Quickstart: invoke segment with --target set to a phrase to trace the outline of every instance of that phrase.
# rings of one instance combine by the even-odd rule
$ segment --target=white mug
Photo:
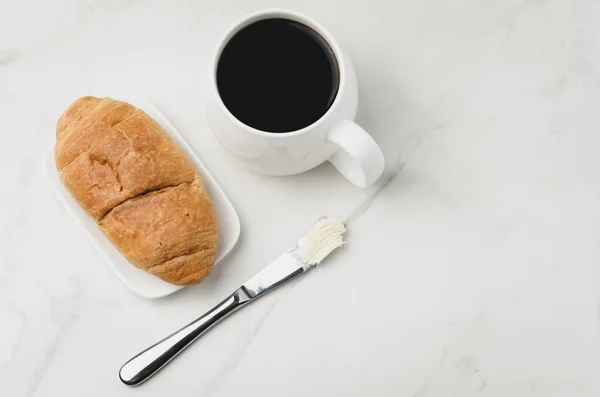
[[[207,100],[207,117],[210,127],[222,145],[248,168],[254,171],[270,175],[288,175],[300,173],[311,169],[328,160],[352,183],[360,187],[367,187],[377,180],[384,170],[384,160],[382,152],[370,135],[353,121],[356,114],[358,99],[358,89],[355,71],[350,60],[329,32],[311,18],[291,10],[270,9],[251,14],[233,25],[219,42],[214,58],[209,93]],[[339,85],[337,95],[333,103],[323,116],[312,124],[299,130],[283,133],[273,133],[262,131],[242,123],[228,110],[220,96],[217,84],[217,67],[221,53],[230,39],[243,28],[257,21],[273,18],[281,18],[293,20],[309,27],[321,35],[333,50],[339,69]]]

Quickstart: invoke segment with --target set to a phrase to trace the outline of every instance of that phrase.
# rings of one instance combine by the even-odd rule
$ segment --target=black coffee
[[[266,19],[254,23],[244,28],[232,37],[223,50],[218,63],[217,72],[217,82],[219,93],[226,107],[239,120],[247,125],[263,131],[278,133],[294,131],[310,125],[323,116],[333,103],[338,90],[339,80],[339,72],[335,57],[327,42],[316,32],[310,28],[297,22],[285,19]]]

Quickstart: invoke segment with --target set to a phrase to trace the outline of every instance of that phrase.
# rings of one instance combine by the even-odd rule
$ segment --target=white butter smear
[[[319,220],[305,236],[298,240],[297,245],[292,253],[300,260],[302,267],[306,269],[319,264],[325,258],[334,250],[344,244],[343,235],[346,231],[344,224],[331,218],[325,217]]]

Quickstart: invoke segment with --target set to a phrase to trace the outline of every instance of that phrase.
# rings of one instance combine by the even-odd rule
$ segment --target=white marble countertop
[[[387,0],[327,2],[313,0],[183,1],[14,0],[2,2],[0,14],[0,194],[0,393],[3,397],[80,396],[394,396],[427,397],[472,396],[598,396],[600,392],[600,129],[600,3],[596,1],[544,0]],[[115,96],[134,93],[151,99],[172,119],[230,196],[240,215],[243,231],[238,247],[204,283],[159,300],[147,300],[134,295],[115,277],[52,194],[40,170],[41,153],[53,143],[55,122],[66,106],[81,95]],[[228,25],[250,11],[273,6],[293,8],[313,16],[333,32],[354,60],[360,84],[359,121],[384,149],[389,172],[374,187],[364,190],[351,186],[328,164],[300,176],[276,178],[253,174],[233,164],[207,128],[202,111],[208,60],[216,39]],[[117,378],[118,367],[131,355],[204,312],[286,248],[323,213],[342,218],[357,213],[345,248],[322,266],[233,316],[199,341],[152,380],[137,389],[126,388]]]

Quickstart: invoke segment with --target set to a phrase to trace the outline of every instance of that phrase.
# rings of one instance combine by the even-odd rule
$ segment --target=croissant
[[[64,186],[109,239],[132,264],[168,282],[178,285],[191,285],[202,281],[213,269],[218,241],[218,227],[212,205],[204,189],[201,175],[161,126],[141,110],[129,104],[108,98],[83,97],[74,102],[58,120],[56,133],[55,162]]]

